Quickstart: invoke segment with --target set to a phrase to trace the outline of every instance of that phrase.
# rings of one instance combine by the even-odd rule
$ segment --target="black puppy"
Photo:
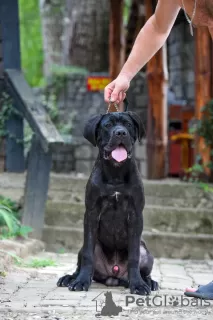
[[[84,241],[83,246],[78,255],[78,262],[76,272],[72,275],[67,275],[59,279],[57,286],[66,286],[71,290],[88,290],[92,280],[108,285],[122,285],[130,288],[130,293],[143,295],[150,294],[151,290],[157,290],[158,286],[157,282],[153,281],[150,276],[153,265],[153,257],[149,252],[141,238],[143,227],[143,219],[142,212],[145,204],[144,195],[144,191],[141,179],[133,153],[133,148],[134,144],[137,139],[141,140],[144,134],[143,125],[138,115],[132,112],[116,112],[92,117],[85,126],[84,137],[99,148],[99,154],[86,187],[86,198],[85,200],[86,210],[84,218]]]

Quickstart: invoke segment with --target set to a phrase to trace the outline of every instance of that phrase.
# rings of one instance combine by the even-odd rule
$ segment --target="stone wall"
[[[91,116],[96,114],[105,113],[107,109],[107,105],[104,101],[103,92],[91,92],[87,91],[87,85],[86,83],[87,79],[87,75],[78,75],[69,75],[66,80],[62,91],[60,97],[58,105],[59,109],[59,116],[60,120],[63,124],[67,124],[72,123],[72,128],[71,132],[73,137],[77,138],[82,137],[82,134],[85,121]],[[146,124],[147,106],[147,91],[145,73],[140,73],[132,80],[130,88],[128,92],[129,110],[134,111],[140,114],[145,124]],[[97,74],[107,76],[109,75],[103,74]]]
[[[104,101],[103,92],[89,92],[86,85],[87,75],[74,75],[69,75],[66,80],[60,95],[58,106],[59,106],[59,118],[61,123],[66,126],[72,126],[71,133],[72,136],[66,136],[64,137],[67,142],[54,153],[53,158],[53,165],[52,170],[56,172],[69,172],[74,171],[89,174],[91,170],[98,152],[98,150],[89,144],[82,136],[84,125],[90,116],[106,112],[107,106]],[[147,116],[147,106],[148,102],[145,73],[139,73],[132,81],[128,92],[129,110],[137,112],[141,117],[146,128]],[[138,165],[143,175],[146,176],[145,161],[146,154],[144,145],[137,143],[135,149]]]
[[[103,92],[88,92],[86,84],[87,75],[77,74],[71,74],[67,76],[58,104],[59,108],[59,117],[61,122],[71,128],[72,139],[53,155],[53,171],[60,172],[68,172],[75,171],[88,174],[90,172],[97,154],[97,149],[89,145],[82,137],[83,128],[86,120],[91,116],[95,114],[105,113],[107,107],[103,97]],[[169,88],[168,105],[176,103],[186,103],[189,105],[194,105],[194,38],[190,36],[188,24],[182,22],[174,27],[169,37],[168,42],[169,83]],[[146,76],[144,72],[139,72],[132,81],[128,91],[129,109],[138,113],[141,117],[146,129],[148,100]],[[146,150],[145,143],[141,146],[138,142],[135,147],[135,152],[138,165],[143,176],[147,177],[146,166]],[[108,75],[99,73],[99,75]]]
[[[58,150],[53,155],[52,171],[59,173],[65,173],[74,172],[83,173],[89,175],[91,171],[98,154],[98,148],[94,147],[88,142],[82,138],[77,140],[70,143],[65,144],[64,146],[58,147]],[[146,168],[146,140],[142,143],[136,142],[134,151],[138,167],[143,177],[147,177]]]

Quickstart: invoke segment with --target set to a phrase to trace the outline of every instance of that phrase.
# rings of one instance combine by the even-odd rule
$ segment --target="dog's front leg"
[[[141,214],[142,213],[138,214],[136,212],[132,212],[129,216],[128,231],[128,271],[129,285],[131,294],[133,294],[146,295],[151,293],[151,291],[149,287],[142,278],[140,272],[139,262],[140,256],[140,245],[141,237],[143,226],[143,219]]]
[[[88,289],[91,284],[93,276],[93,268],[94,252],[97,234],[97,230],[98,220],[96,209],[90,210],[87,209],[84,218],[84,241],[81,253],[81,263],[79,275],[77,277],[69,286],[69,290],[74,291],[81,291],[83,290],[88,291]]]

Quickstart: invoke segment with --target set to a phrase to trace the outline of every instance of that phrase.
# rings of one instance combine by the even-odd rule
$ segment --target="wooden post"
[[[201,110],[204,105],[211,99],[212,88],[211,81],[211,74],[212,68],[211,61],[212,57],[211,52],[211,38],[209,33],[208,28],[205,27],[196,29],[195,40],[196,45],[195,52],[195,111],[196,119],[200,119],[202,114]],[[209,151],[206,147],[203,138],[196,138],[196,144],[195,149],[196,155],[199,154],[201,155],[203,164],[208,163],[209,159]],[[209,174],[209,169],[206,169],[206,173]]]
[[[19,28],[18,5],[18,0],[0,0],[0,18],[2,31],[3,45],[3,65],[4,69],[9,68],[14,68],[20,70],[21,65],[20,58],[20,49]],[[13,114],[7,122],[7,131],[11,134],[6,139],[6,170],[12,172],[23,172],[25,169],[24,150],[23,143],[17,142],[18,141],[23,141],[23,119],[19,116]],[[15,109],[17,104],[14,104]]]
[[[168,81],[167,58],[167,49],[165,44],[148,63],[147,68],[147,74],[149,98],[147,132],[147,149],[148,162],[147,164],[148,172],[147,179],[161,179],[166,178],[168,174],[167,161],[168,128],[167,121],[167,91]],[[146,0],[145,3],[146,19],[150,18],[154,11],[152,1]]]
[[[121,67],[124,62],[125,56],[124,45],[123,22],[123,0],[110,0],[110,17],[109,40],[109,71],[111,79],[115,79],[119,73],[121,69]],[[116,112],[116,108],[112,105],[111,109],[109,110],[112,112]],[[123,110],[123,102],[121,106],[120,104],[120,110]]]
[[[123,14],[123,0],[110,0],[110,21],[109,42],[109,47],[110,45],[109,51],[110,71],[110,75],[112,79],[115,79],[119,73],[121,68],[121,64],[122,36]]]
[[[5,70],[4,75],[5,82],[11,95],[16,101],[18,110],[21,112],[30,125],[34,132],[34,135],[30,152],[28,166],[27,176],[25,188],[25,193],[23,219],[22,221],[24,225],[30,226],[34,229],[33,236],[41,239],[43,226],[45,209],[45,203],[47,198],[49,177],[51,166],[52,151],[56,148],[64,143],[64,141],[58,132],[51,120],[44,107],[39,100],[37,100],[32,90],[24,78],[23,74],[18,70]]]
[[[52,156],[51,151],[45,153],[37,137],[34,135],[32,146],[30,151],[28,167],[26,183],[25,188],[24,203],[24,207],[22,219],[22,223],[33,228],[32,236],[35,238],[40,239],[42,238],[42,232],[44,223],[45,207],[46,202],[47,198],[48,189],[51,166],[51,162]]]

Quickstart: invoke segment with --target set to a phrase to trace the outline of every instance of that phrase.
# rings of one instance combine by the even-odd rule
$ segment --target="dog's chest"
[[[119,216],[120,216],[122,210],[122,213],[127,212],[128,202],[127,200],[128,196],[124,193],[120,191],[115,190],[114,192],[114,190],[103,200],[102,205],[103,216],[113,215],[114,217]]]
[[[128,197],[124,194],[123,194],[119,191],[114,191],[106,197],[103,201],[102,204],[102,208],[99,219],[99,224],[101,233],[108,234],[112,235],[110,236],[121,237],[126,236],[127,227],[127,223],[130,210],[130,201],[128,201]]]

